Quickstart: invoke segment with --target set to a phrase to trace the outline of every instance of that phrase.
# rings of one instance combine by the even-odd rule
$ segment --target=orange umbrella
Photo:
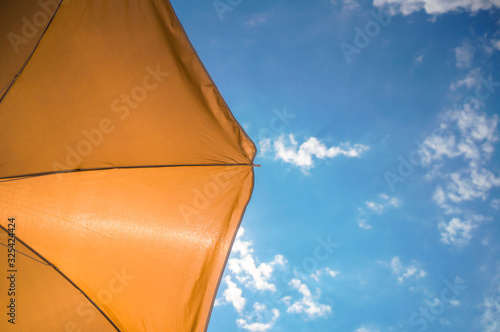
[[[0,305],[3,309],[0,321],[0,331],[206,331],[215,295],[229,251],[253,188],[255,147],[233,116],[194,50],[168,1],[158,0],[4,0],[0,4],[0,45],[0,254]]]

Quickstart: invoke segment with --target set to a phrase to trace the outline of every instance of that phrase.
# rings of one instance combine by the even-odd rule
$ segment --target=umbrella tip
[[[259,164],[253,164],[253,167],[261,167],[261,165]]]

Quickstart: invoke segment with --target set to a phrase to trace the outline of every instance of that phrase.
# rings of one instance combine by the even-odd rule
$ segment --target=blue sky
[[[325,331],[362,332],[409,331],[500,331],[500,276],[499,235],[500,187],[498,110],[500,106],[500,3],[496,0],[478,1],[412,0],[252,1],[248,0],[192,1],[171,0],[190,39],[232,111],[259,148],[254,192],[220,286],[208,331]]]

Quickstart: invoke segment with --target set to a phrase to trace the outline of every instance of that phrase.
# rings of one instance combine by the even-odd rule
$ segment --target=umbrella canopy
[[[4,276],[0,280],[0,304],[3,309],[0,331],[202,331],[206,329],[221,275],[237,230],[253,188],[255,146],[237,122],[192,47],[169,2],[164,0],[42,0],[5,0],[0,4],[0,89],[0,268]]]

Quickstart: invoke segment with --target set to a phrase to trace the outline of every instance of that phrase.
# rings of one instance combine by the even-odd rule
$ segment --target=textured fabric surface
[[[253,189],[255,146],[234,118],[189,42],[168,0],[66,0],[58,8],[58,1],[6,1],[0,5],[0,31],[4,36],[10,33],[20,36],[33,24],[39,31],[22,44],[2,40],[0,58],[0,83],[8,87],[1,93],[0,114],[0,267],[3,275],[8,269],[8,218],[15,218],[16,254],[16,325],[8,323],[5,313],[0,321],[0,331],[202,331],[206,329],[220,278],[239,224]],[[12,297],[5,291],[11,282],[3,277],[0,282],[0,305],[5,308]]]

